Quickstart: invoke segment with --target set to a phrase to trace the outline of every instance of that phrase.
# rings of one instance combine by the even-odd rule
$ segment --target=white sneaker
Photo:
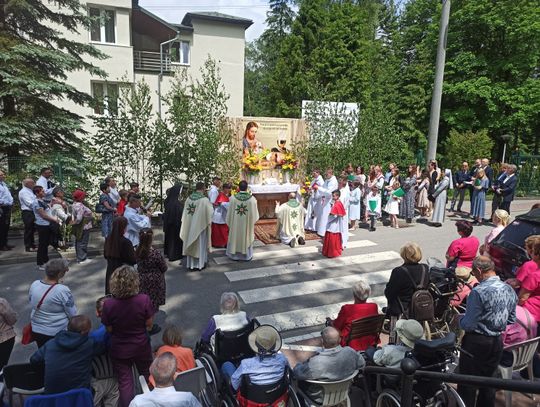
[[[82,261],[76,263],[80,264],[87,264],[92,262],[94,260],[92,259],[88,258]]]
[[[37,270],[40,271],[45,271],[45,267],[43,266],[37,266]]]

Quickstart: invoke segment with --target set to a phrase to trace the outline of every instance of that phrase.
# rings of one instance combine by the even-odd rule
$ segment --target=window
[[[104,114],[109,115],[116,115],[118,111],[118,84],[110,83],[96,82],[92,82],[92,95],[95,100],[94,113],[102,115]]]
[[[107,9],[90,8],[91,25],[90,32],[91,41],[107,43],[115,43],[115,11]]]
[[[172,43],[169,51],[172,64],[173,63],[185,65],[189,65],[189,59],[190,43],[187,41],[178,41]]]

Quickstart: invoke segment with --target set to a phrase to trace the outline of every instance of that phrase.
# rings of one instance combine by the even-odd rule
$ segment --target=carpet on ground
[[[277,226],[277,219],[264,219],[258,221],[255,225],[255,235],[257,239],[261,241],[265,244],[273,244],[280,243],[280,240],[276,238]],[[305,240],[319,240],[320,238],[315,232],[307,231],[305,233]]]

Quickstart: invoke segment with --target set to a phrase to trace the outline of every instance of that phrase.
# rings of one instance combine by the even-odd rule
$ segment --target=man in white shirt
[[[50,180],[53,174],[53,170],[49,167],[45,167],[41,169],[40,174],[41,174],[36,183],[37,186],[41,186],[45,192],[45,196],[43,202],[50,203],[53,197],[53,190],[56,185]]]
[[[176,391],[173,384],[177,366],[176,358],[171,352],[165,352],[154,360],[150,367],[150,372],[154,379],[155,383],[155,387],[152,391],[138,395],[130,402],[129,407],[200,407],[202,406],[192,393],[188,392],[180,392]]]
[[[8,232],[10,227],[11,215],[11,211],[13,204],[13,198],[9,189],[9,188],[5,182],[6,173],[0,170],[0,251],[6,251],[10,250],[15,247],[8,244]]]
[[[219,194],[219,190],[221,186],[221,179],[218,177],[214,177],[212,181],[212,184],[208,192],[208,200],[209,198],[211,204],[215,207],[216,203],[216,200]]]
[[[128,221],[128,223],[124,237],[131,241],[134,247],[139,246],[139,234],[142,229],[151,227],[151,222],[150,220],[151,212],[147,211],[146,215],[140,215],[138,211],[141,205],[141,197],[136,194],[131,194],[129,198],[128,206],[125,207],[124,216]]]
[[[24,243],[26,252],[33,252],[37,251],[34,238],[35,228],[35,217],[32,208],[33,202],[35,201],[36,197],[33,192],[33,188],[35,185],[35,181],[31,178],[25,178],[22,182],[23,186],[19,192],[18,196],[21,209],[21,215],[24,226]]]

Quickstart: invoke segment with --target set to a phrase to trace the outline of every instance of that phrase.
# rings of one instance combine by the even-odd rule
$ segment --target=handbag
[[[35,341],[35,337],[34,339],[31,323],[30,321],[29,323],[24,326],[22,332],[21,344],[23,345],[27,345]],[[57,283],[56,283],[52,285],[51,286],[44,294],[36,307],[36,313],[40,308],[44,300],[48,294]]]

